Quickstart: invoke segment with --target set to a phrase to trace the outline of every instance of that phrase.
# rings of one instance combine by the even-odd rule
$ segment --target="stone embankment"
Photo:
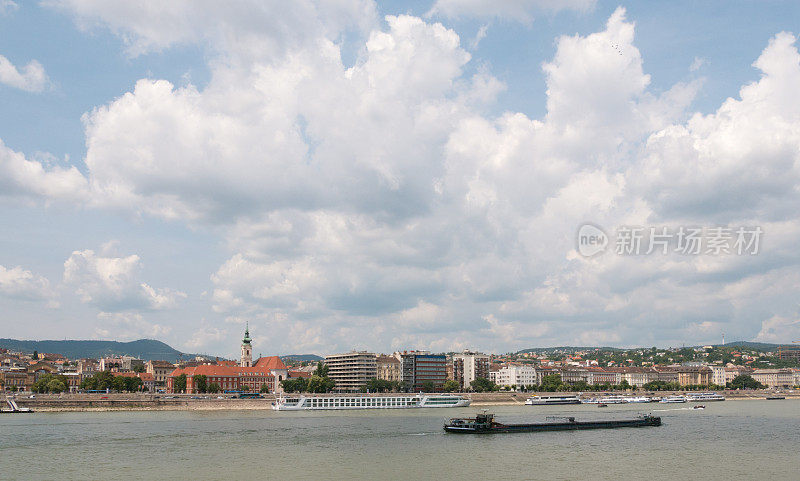
[[[265,395],[260,399],[239,399],[226,395],[159,395],[111,393],[109,394],[62,394],[58,395],[36,394],[33,398],[29,395],[17,395],[15,399],[19,405],[41,412],[78,411],[135,411],[158,410],[257,410],[271,409],[275,395]],[[560,395],[579,394],[566,392],[552,393],[521,393],[500,391],[488,393],[468,393],[462,394],[472,399],[472,406],[511,405],[522,405],[530,395]],[[723,391],[727,400],[763,399],[767,396],[776,394],[775,391]],[[655,393],[647,392],[634,392],[625,394],[652,396],[664,396],[684,394],[684,391],[663,391]],[[800,399],[800,391],[779,393],[787,399]],[[584,398],[602,396],[603,393],[586,392],[580,395]]]

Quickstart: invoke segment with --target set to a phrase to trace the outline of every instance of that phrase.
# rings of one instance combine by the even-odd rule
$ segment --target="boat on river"
[[[694,402],[717,401],[724,401],[725,397],[722,395],[715,392],[692,392],[686,394],[686,397],[689,402]]]
[[[565,396],[532,396],[525,401],[525,405],[553,405],[576,404],[581,404],[582,402],[580,398],[576,395],[569,395]]]
[[[688,399],[684,396],[678,395],[673,396],[664,397],[658,402],[663,403],[686,403]]]
[[[362,409],[389,409],[466,407],[470,405],[471,400],[462,396],[448,395],[424,394],[420,393],[415,395],[365,396],[296,396],[279,396],[272,406],[273,410],[339,410]]]
[[[484,412],[472,418],[452,418],[442,426],[446,432],[454,433],[473,434],[508,433],[552,431],[582,430],[595,429],[608,429],[630,427],[648,427],[661,425],[661,417],[646,415],[631,419],[615,420],[579,421],[572,417],[565,417],[558,421],[541,423],[507,424],[495,421],[493,414]]]

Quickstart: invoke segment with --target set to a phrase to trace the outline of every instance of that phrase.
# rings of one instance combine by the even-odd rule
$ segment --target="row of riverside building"
[[[447,380],[456,381],[459,390],[469,390],[473,381],[482,377],[508,389],[522,389],[541,384],[545,376],[556,374],[567,384],[618,385],[624,382],[638,388],[654,381],[676,383],[683,386],[726,385],[739,375],[746,374],[770,388],[800,386],[800,369],[792,368],[774,369],[752,369],[742,365],[693,363],[644,367],[602,367],[574,362],[554,363],[545,359],[530,363],[507,360],[493,356],[467,350],[456,354],[436,354],[425,351],[399,351],[389,355],[358,351],[326,356],[324,362],[338,392],[361,391],[372,378],[395,382],[401,389],[414,392],[427,390],[442,391]],[[82,380],[101,371],[108,371],[117,376],[135,376],[142,379],[143,389],[149,392],[175,392],[177,378],[186,375],[185,393],[198,393],[197,376],[205,376],[206,386],[217,384],[221,391],[244,391],[257,392],[265,388],[270,392],[279,393],[283,391],[281,382],[287,379],[312,376],[313,366],[293,370],[288,368],[278,356],[260,357],[253,361],[251,339],[246,328],[239,362],[225,360],[202,358],[177,363],[155,360],[146,361],[128,356],[70,360],[58,354],[38,354],[35,359],[28,355],[0,350],[0,390],[27,391],[43,374],[59,374],[67,378],[69,391],[78,391]]]
[[[455,380],[461,390],[469,390],[472,381],[478,378],[485,378],[502,387],[520,389],[541,384],[545,376],[557,374],[564,383],[572,384],[585,383],[589,385],[618,385],[625,382],[631,386],[640,387],[654,381],[676,383],[682,386],[704,386],[713,385],[724,386],[739,375],[746,374],[770,388],[800,386],[800,369],[753,369],[739,365],[730,364],[726,366],[695,363],[647,367],[556,366],[509,362],[501,364],[492,363],[490,355],[469,351],[448,355],[431,353],[424,351],[401,351],[391,355],[377,354],[365,351],[353,351],[346,353],[330,355],[325,357],[329,377],[335,381],[337,391],[346,392],[358,391],[374,378],[402,383],[405,388],[417,392],[433,384],[434,390],[441,390],[446,380]]]
[[[461,389],[469,388],[471,382],[478,378],[489,378],[490,357],[485,354],[468,351],[448,356],[444,354],[432,354],[426,351],[398,351],[391,355],[377,354],[365,351],[354,351],[346,353],[325,356],[325,363],[328,368],[328,376],[336,382],[336,391],[351,392],[360,390],[371,378],[400,383],[407,389],[413,391],[421,391],[432,386],[437,391],[441,390],[447,380],[456,380]]]

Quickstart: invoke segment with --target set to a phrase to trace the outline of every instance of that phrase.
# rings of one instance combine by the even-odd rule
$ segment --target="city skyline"
[[[800,137],[800,104],[795,93],[800,77],[796,24],[800,6],[795,3],[650,5],[584,0],[561,3],[521,1],[488,8],[467,1],[373,2],[369,0],[280,2],[245,2],[231,5],[178,2],[171,7],[70,0],[0,2],[0,214],[4,227],[0,240],[0,327],[7,338],[159,339],[184,352],[211,352],[234,359],[247,322],[261,353],[334,353],[352,349],[511,352],[542,345],[667,346],[717,344],[722,338],[773,343],[800,341],[800,254],[795,247],[800,228]],[[691,251],[683,233],[699,228],[698,244]]]

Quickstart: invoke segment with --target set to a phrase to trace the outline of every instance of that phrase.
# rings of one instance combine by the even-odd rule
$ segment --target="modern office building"
[[[401,353],[396,353],[395,357],[399,358],[401,362],[402,376],[403,383],[412,391],[428,391],[432,387],[432,391],[441,391],[444,383],[447,378],[447,358],[444,354],[438,355],[431,354],[425,351],[406,351]]]

